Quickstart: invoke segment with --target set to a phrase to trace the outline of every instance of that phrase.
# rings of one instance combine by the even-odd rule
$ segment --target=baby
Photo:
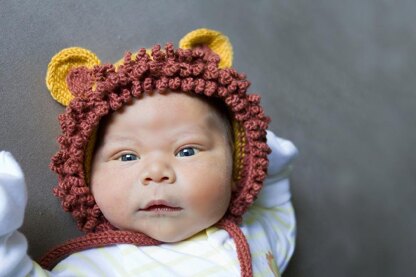
[[[16,229],[22,225],[26,197],[24,181],[20,168],[8,152],[0,152],[0,276],[166,276],[280,276],[294,251],[295,223],[290,197],[288,176],[297,151],[291,142],[277,137],[270,131],[266,131],[268,120],[259,104],[259,96],[246,94],[249,84],[243,75],[230,68],[231,46],[225,36],[212,30],[200,29],[185,36],[176,52],[170,43],[163,52],[158,45],[153,48],[151,56],[142,48],[135,57],[128,53],[120,64],[89,67],[78,64],[64,74],[70,95],[48,82],[53,97],[69,108],[59,117],[64,134],[58,138],[61,148],[52,160],[51,167],[58,175],[58,185],[53,192],[59,197],[65,210],[71,213],[85,236],[72,240],[48,253],[40,262],[45,269],[27,257],[27,241]],[[56,76],[58,71],[50,65],[48,74]],[[87,55],[93,60],[90,52],[82,52],[83,61]],[[63,56],[71,62],[66,51]]]

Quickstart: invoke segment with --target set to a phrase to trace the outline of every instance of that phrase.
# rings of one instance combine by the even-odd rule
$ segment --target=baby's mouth
[[[139,211],[150,212],[173,212],[182,210],[182,208],[174,205],[164,200],[153,200],[149,202],[148,202],[144,208],[139,209]]]

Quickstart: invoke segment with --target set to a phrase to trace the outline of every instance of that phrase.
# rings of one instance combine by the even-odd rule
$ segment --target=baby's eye
[[[118,160],[125,161],[133,161],[138,159],[138,157],[134,154],[125,154],[121,155],[118,159]]]
[[[178,157],[186,157],[195,155],[195,154],[200,151],[199,150],[193,147],[187,147],[182,149],[175,155]]]

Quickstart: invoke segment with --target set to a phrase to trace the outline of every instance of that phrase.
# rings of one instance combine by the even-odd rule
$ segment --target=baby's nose
[[[145,185],[152,183],[150,182],[159,183],[170,184],[174,182],[175,182],[176,178],[175,173],[173,169],[168,163],[161,161],[153,161],[148,164],[143,170],[141,174],[140,179],[141,183]]]

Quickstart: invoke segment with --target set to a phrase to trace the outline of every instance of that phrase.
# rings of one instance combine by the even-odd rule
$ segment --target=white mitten
[[[23,174],[20,167],[9,152],[1,151],[0,154],[0,277],[7,276],[26,276],[31,270],[33,266],[31,261],[27,254],[27,241],[25,237],[16,230],[23,224],[24,213],[27,201],[27,193]]]
[[[290,191],[289,177],[292,165],[294,160],[298,154],[298,150],[291,141],[279,137],[267,129],[267,143],[272,152],[268,156],[269,161],[268,172],[265,180],[263,189],[259,194],[255,204],[266,208],[270,208],[279,206],[290,201],[291,196]]]
[[[0,153],[0,236],[4,235],[13,231],[20,227],[23,222],[24,214],[27,201],[27,193],[23,174],[21,168],[10,153],[2,150]]]
[[[281,138],[277,136],[271,131],[267,129],[267,145],[271,148],[272,152],[268,156],[269,161],[268,172],[268,181],[272,177],[282,174],[291,164],[295,158],[298,154],[298,150],[291,141]]]

